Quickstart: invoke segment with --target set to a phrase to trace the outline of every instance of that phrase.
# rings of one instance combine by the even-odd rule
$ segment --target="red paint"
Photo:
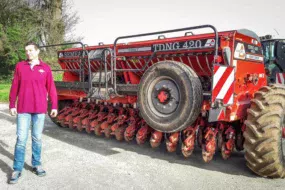
[[[163,91],[160,91],[158,95],[158,100],[159,98],[160,103],[165,103],[168,98],[169,98],[169,94],[165,91],[161,90]]]

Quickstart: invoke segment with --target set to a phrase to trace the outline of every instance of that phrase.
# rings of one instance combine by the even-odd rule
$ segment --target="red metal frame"
[[[231,49],[231,65],[227,66],[235,67],[234,96],[234,100],[232,105],[225,105],[219,115],[216,121],[225,121],[230,122],[243,119],[246,115],[246,110],[249,106],[254,93],[262,86],[267,84],[265,76],[265,69],[263,63],[258,61],[238,60],[234,58],[235,42],[239,41],[243,43],[252,44],[259,47],[261,46],[260,42],[253,44],[253,38],[240,33],[233,31],[219,32],[219,53],[220,65],[226,65],[225,61],[221,55],[223,48],[228,47]],[[172,60],[182,62],[193,69],[197,74],[199,76],[213,77],[213,64],[214,58],[213,51],[213,47],[205,49],[197,49],[173,51],[161,52],[157,52],[155,57],[151,60],[149,67],[157,62],[167,60]],[[137,52],[119,52],[120,49],[148,47],[154,44],[163,43],[170,43],[201,39],[213,39],[215,34],[212,33],[208,34],[202,34],[187,36],[161,39],[135,42],[131,42],[127,44],[117,44],[117,57],[122,58],[117,60],[117,64],[118,68],[131,68],[133,69],[142,68],[152,53],[151,51]],[[75,63],[80,58],[79,57],[63,58],[59,58],[59,63],[63,69],[78,69],[80,65]],[[129,71],[121,73],[126,83],[134,84],[138,84],[143,72],[134,73]],[[78,91],[63,90],[59,90],[60,99],[72,99],[80,97],[86,97],[86,93]],[[136,102],[136,96],[127,96],[123,97],[114,97],[107,101],[109,102],[114,103],[127,103],[131,104]],[[63,81],[77,81],[79,80],[78,76],[71,72],[65,72],[64,74]],[[202,113],[210,110],[212,106],[210,101],[204,101],[201,111]],[[86,48],[86,50],[94,50],[104,48],[112,48],[114,45],[105,45],[101,46],[91,46]],[[91,60],[91,71],[94,72],[98,71],[98,62]],[[79,51],[81,48],[72,48],[72,49],[61,51],[59,52],[70,52]],[[258,76],[258,81],[256,85],[252,82],[252,76]],[[107,58],[110,62],[110,57]],[[63,62],[69,62],[67,64]]]

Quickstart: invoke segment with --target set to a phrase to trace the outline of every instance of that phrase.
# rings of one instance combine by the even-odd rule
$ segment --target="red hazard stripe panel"
[[[285,84],[285,73],[276,73],[276,83],[279,84]]]
[[[234,87],[234,83],[233,81],[227,92],[225,95],[225,96],[223,100],[224,105],[225,104],[228,104],[233,103],[233,100],[230,99],[233,98]]]
[[[225,114],[223,109],[222,109],[218,117],[217,121],[220,121],[225,120]]]
[[[219,67],[214,67],[214,74],[218,71]]]
[[[213,87],[212,92],[212,102],[214,102],[218,99],[223,101],[224,104],[231,104],[233,103],[234,85],[234,68],[232,67],[222,66],[218,65],[214,65]]]

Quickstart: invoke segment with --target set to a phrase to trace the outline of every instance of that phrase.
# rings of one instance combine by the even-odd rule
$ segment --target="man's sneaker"
[[[33,173],[34,173],[39,176],[41,177],[46,175],[45,169],[44,171],[41,166],[35,166],[37,167],[33,167]]]
[[[9,183],[12,184],[16,184],[21,176],[21,172],[19,171],[13,171],[13,172],[10,179]]]

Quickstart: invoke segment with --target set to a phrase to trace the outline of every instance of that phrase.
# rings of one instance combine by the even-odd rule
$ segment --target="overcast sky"
[[[134,0],[73,0],[73,8],[77,11],[80,18],[80,22],[76,27],[75,34],[84,37],[83,42],[89,45],[96,45],[98,42],[111,43],[119,36],[151,32],[207,24],[214,25],[218,31],[222,31],[245,28],[252,30],[259,35],[271,34],[277,37],[281,37],[285,38],[285,0],[194,0],[142,0],[138,1]]]

